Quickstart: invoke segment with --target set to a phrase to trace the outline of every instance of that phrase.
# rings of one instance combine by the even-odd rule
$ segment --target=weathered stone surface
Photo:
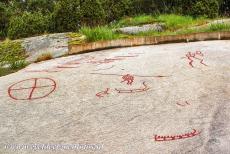
[[[215,20],[209,23],[210,24],[230,24],[230,19],[218,19],[220,20]]]
[[[158,23],[156,24],[149,24],[141,26],[134,26],[121,28],[117,29],[117,31],[122,33],[129,34],[136,34],[141,32],[154,31],[160,32],[164,30],[165,26],[164,24]]]
[[[230,19],[221,19],[217,20],[211,21],[203,25],[195,26],[188,29],[199,29],[206,28],[214,24],[230,24]],[[180,31],[182,30],[178,30],[176,31]]]
[[[62,56],[68,53],[68,40],[67,33],[59,33],[57,34],[44,35],[42,36],[34,37],[23,39],[22,44],[22,45],[28,53],[29,54],[29,58],[27,60],[31,62],[36,61],[37,57],[38,57],[44,53],[50,53],[52,56],[54,58]]]
[[[229,105],[230,101],[230,40],[226,41],[213,41],[169,44],[113,49],[59,58],[30,65],[25,69],[11,75],[0,77],[0,154],[6,154],[74,154],[79,153],[120,154],[230,154],[230,109]],[[92,150],[88,148],[84,150],[69,147],[65,149],[55,146],[54,150],[41,148],[41,144],[60,145],[87,144],[104,145],[99,149]],[[54,83],[47,78],[53,79],[56,83],[56,88],[51,94],[47,95],[54,87]],[[28,149],[16,146],[23,145],[28,145]],[[48,96],[38,99],[32,99],[44,95]],[[44,78],[38,80],[34,78]]]

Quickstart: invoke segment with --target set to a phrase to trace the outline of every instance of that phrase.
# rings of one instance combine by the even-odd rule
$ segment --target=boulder
[[[27,60],[27,61],[32,62],[36,61],[36,60],[40,55],[49,53],[50,54],[51,54],[53,58],[59,57],[64,55],[68,53],[68,43],[69,39],[67,35],[69,33],[56,33],[58,34],[53,34],[40,36],[34,37],[26,38],[22,40],[22,45],[25,49],[29,56]]]
[[[156,23],[158,24],[150,24],[139,26],[135,26],[120,28],[115,31],[126,34],[137,34],[141,32],[153,31],[160,32],[164,31],[165,28],[165,24],[161,23]]]

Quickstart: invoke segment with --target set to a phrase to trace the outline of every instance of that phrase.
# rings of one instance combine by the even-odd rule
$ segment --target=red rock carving
[[[189,52],[186,54],[186,57],[189,61],[189,65],[192,67],[194,67],[193,62],[194,64],[194,60],[198,60],[200,63],[201,64],[205,66],[209,66],[204,63],[204,57],[203,59],[204,55],[201,51],[196,51],[195,53]],[[200,58],[196,57],[198,56],[202,58]]]
[[[122,76],[123,81],[121,81],[121,83],[127,81],[127,85],[132,85],[132,84],[134,80],[134,76],[129,74],[125,75]]]
[[[155,135],[155,141],[159,142],[164,141],[171,141],[176,140],[190,138],[198,135],[202,132],[198,132],[197,130],[193,129],[194,130],[190,133],[188,133],[181,135],[167,136],[161,136]]]
[[[96,73],[91,73],[89,74],[103,75],[108,76],[106,75],[113,76],[121,76],[122,78],[122,79],[121,83],[127,81],[127,85],[132,85],[132,84],[134,81],[135,77],[141,77],[148,78],[146,77],[150,78],[155,77],[153,78],[157,78],[170,77],[168,76],[159,75],[155,76],[144,76],[138,75],[124,74],[125,75],[119,74],[110,74]]]
[[[9,97],[10,97],[15,100],[31,100],[44,98],[51,94],[51,93],[55,91],[56,87],[56,83],[53,79],[49,78],[33,78],[29,79],[23,80],[12,85],[8,88],[8,93]],[[15,95],[15,92],[19,92],[22,93],[22,96]],[[30,85],[27,87],[22,87],[19,85],[28,84]],[[46,84],[42,84],[41,81],[46,81]],[[38,93],[39,92],[41,93]]]
[[[189,101],[186,101],[182,103],[177,102],[176,104],[180,106],[184,106],[183,107],[191,104],[187,102]]]
[[[115,90],[119,93],[135,93],[144,92],[150,89],[146,83],[145,82],[141,83],[143,84],[143,87],[136,89],[127,89],[129,90],[125,89],[119,89],[115,88]]]
[[[107,92],[111,89],[108,88],[104,91],[100,92],[95,95],[100,98],[105,97],[103,96],[110,94]]]

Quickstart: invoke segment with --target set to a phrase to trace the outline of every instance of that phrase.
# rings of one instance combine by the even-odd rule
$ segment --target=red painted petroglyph
[[[188,133],[181,135],[167,136],[161,136],[155,135],[155,141],[159,142],[164,141],[171,141],[176,140],[190,138],[198,135],[202,132],[198,132],[197,130],[193,129],[194,130],[190,133]]]
[[[105,97],[103,96],[110,94],[107,92],[111,89],[109,88],[108,88],[104,91],[100,92],[95,95],[100,98]]]
[[[54,48],[67,48],[69,46],[57,46]]]
[[[192,67],[194,67],[194,64],[193,64],[195,60],[198,60],[200,64],[204,65],[205,66],[209,66],[204,63],[204,57],[203,59],[204,55],[201,51],[195,51],[197,52],[192,53],[194,52],[188,52],[186,55],[186,57],[189,61],[189,65]],[[197,57],[198,56],[200,57]]]
[[[79,66],[75,66],[67,65],[62,65],[55,67],[58,68],[65,68],[63,69],[68,68],[79,68]]]
[[[41,72],[50,73],[59,72],[62,70],[52,69],[45,69],[41,70],[29,70],[25,72],[38,73],[43,73]]]
[[[99,64],[105,64],[112,63],[119,60],[123,60],[123,58],[106,58],[102,60],[92,60],[86,63],[97,64],[101,65]]]
[[[143,87],[136,89],[127,89],[129,90],[123,89],[119,89],[115,88],[115,90],[119,93],[136,93],[148,91],[150,89],[144,81],[143,83],[142,83],[144,87]]]
[[[128,56],[115,56],[115,58],[127,58],[138,57],[138,55],[132,55]]]
[[[64,64],[71,64],[69,65],[75,64],[79,65],[80,64],[86,63],[91,60],[95,59],[95,57],[89,56],[86,56],[82,57],[82,58],[69,61],[66,63]]]
[[[123,81],[120,82],[122,83],[127,81],[127,85],[132,85],[132,84],[134,81],[134,76],[133,76],[129,74],[122,76]]]
[[[184,106],[183,107],[191,104],[186,101],[181,103],[177,102],[176,104],[180,106]]]
[[[127,81],[128,86],[129,85],[133,85],[132,84],[134,81],[135,77],[141,77],[148,78],[146,77],[150,78],[154,77],[152,78],[157,78],[170,77],[168,76],[159,75],[157,76],[144,76],[138,75],[124,74],[126,75],[118,74],[110,74],[96,73],[89,73],[91,74],[102,75],[106,75],[104,76],[108,75],[111,76],[109,75],[114,76],[121,76],[122,78],[122,79],[121,83]]]
[[[99,71],[112,69],[112,68],[116,66],[114,64],[113,66],[106,68],[94,70],[92,71]]]
[[[62,71],[62,69],[78,68],[80,67],[80,65],[85,63],[89,60],[91,60],[95,58],[90,56],[89,56],[86,56],[82,57],[82,58],[69,61],[65,62],[66,63],[60,64],[58,65],[53,67],[53,68],[48,69],[34,70],[29,70],[25,72],[31,72],[35,73],[38,72],[53,73]]]
[[[130,55],[138,55],[145,54],[143,52],[141,53],[127,53]]]
[[[56,87],[56,83],[53,79],[47,78],[30,78],[32,79],[27,79],[16,83],[12,85],[8,88],[8,93],[9,97],[10,97],[15,100],[31,100],[44,98],[51,94],[51,93],[55,91]],[[19,98],[19,96],[17,96],[16,97],[15,92],[19,92],[23,94],[23,95],[27,92],[29,93],[25,95],[27,96],[22,96],[25,98]],[[20,87],[20,84],[31,84],[27,87]],[[40,81],[42,81],[42,80],[47,82],[47,84],[41,85]],[[39,94],[40,91],[40,96]],[[29,92],[28,91],[29,89]]]
[[[97,65],[112,63],[116,61],[125,60],[127,58],[131,58],[140,56],[138,55],[125,55],[123,56],[115,56],[111,58],[107,58],[100,60],[98,60],[94,59],[87,62],[87,63],[94,64],[99,64]]]

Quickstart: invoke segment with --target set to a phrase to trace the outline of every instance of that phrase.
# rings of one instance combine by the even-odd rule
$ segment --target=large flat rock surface
[[[230,154],[230,46],[230,41],[206,41],[208,42],[185,43],[135,47],[107,50],[60,58],[31,65],[16,73],[0,78],[0,154],[27,154],[36,153],[41,154],[45,153],[50,154],[55,153],[60,154],[65,153],[72,154],[76,153],[147,154]],[[83,149],[83,145],[89,146]]]

